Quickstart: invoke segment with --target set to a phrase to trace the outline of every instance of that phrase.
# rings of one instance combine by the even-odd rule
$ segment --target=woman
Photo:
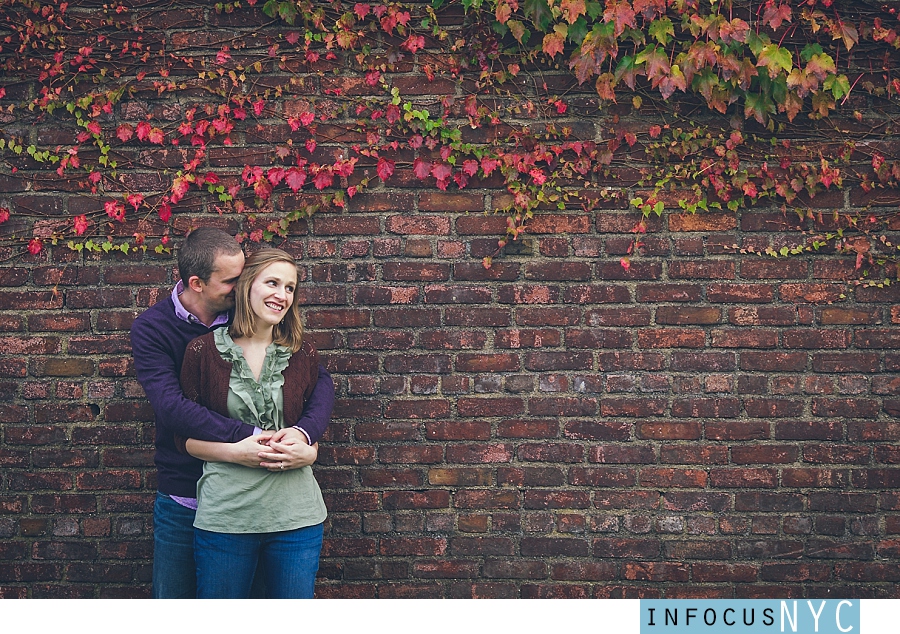
[[[229,445],[188,439],[184,447],[189,454],[207,461],[197,488],[198,506],[195,522],[195,557],[197,568],[198,598],[248,598],[256,566],[260,563],[269,598],[312,598],[327,510],[310,466],[288,469],[285,462],[271,462],[268,470],[215,461]],[[297,272],[295,260],[283,250],[265,249],[250,255],[235,288],[235,316],[230,328],[220,328],[189,343],[182,368],[181,381],[186,396],[219,413],[273,431],[297,419],[318,378],[318,354],[304,339],[296,296]]]

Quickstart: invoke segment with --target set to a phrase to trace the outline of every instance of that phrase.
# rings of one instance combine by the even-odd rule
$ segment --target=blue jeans
[[[195,511],[178,504],[167,495],[158,492],[154,507],[154,548],[152,586],[152,598],[159,599],[196,598],[196,566],[194,560],[194,530],[193,526]]]
[[[315,581],[323,538],[323,523],[313,526],[287,531],[267,533],[245,533],[241,534],[219,533],[196,529],[194,535],[194,554],[197,567],[197,598],[250,598],[254,574],[258,563],[264,576],[267,598],[313,598]]]

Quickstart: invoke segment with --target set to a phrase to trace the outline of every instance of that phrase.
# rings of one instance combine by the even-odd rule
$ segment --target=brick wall
[[[576,209],[538,216],[525,240],[485,269],[480,259],[493,252],[505,218],[485,214],[504,196],[487,182],[462,191],[420,188],[409,170],[398,169],[393,183],[359,195],[345,213],[324,213],[298,225],[286,244],[302,263],[301,293],[308,331],[336,380],[338,404],[315,471],[330,509],[318,591],[322,597],[728,597],[801,596],[896,597],[900,570],[900,288],[860,288],[840,297],[854,264],[828,255],[778,260],[737,254],[730,245],[783,245],[785,218],[778,209],[756,208],[741,214],[665,215],[651,223],[644,252],[627,271],[620,265],[639,217],[617,202],[587,214]],[[171,256],[152,254],[79,255],[60,245],[37,257],[5,255],[0,275],[0,597],[146,597],[152,554],[153,415],[134,376],[127,331],[134,317],[165,294],[174,282]],[[84,196],[30,180],[40,167],[24,164],[18,177],[0,176],[0,194],[9,206],[50,214],[84,212]],[[197,28],[241,28],[239,17],[196,11],[170,15],[173,46],[190,47]],[[825,211],[870,203],[895,204],[851,190],[806,202]],[[206,209],[174,220],[180,231],[197,221],[238,231],[240,218]],[[237,145],[210,153],[212,163],[240,166],[255,137],[236,135]],[[392,79],[407,91],[424,89],[409,68]],[[140,104],[161,113],[164,102],[142,94]],[[647,124],[655,115],[631,112],[632,122]],[[809,131],[810,154],[826,138]],[[577,122],[583,128],[610,124],[601,118]],[[310,81],[352,81],[348,73]]]
[[[494,218],[462,213],[481,194],[405,193],[417,202],[428,196],[428,212],[391,211],[316,217],[288,246],[301,257],[306,324],[337,382],[337,409],[316,469],[330,512],[319,590],[321,596],[732,596],[801,595],[893,596],[900,569],[899,397],[900,298],[896,290],[864,289],[839,303],[833,258],[779,262],[724,253],[719,245],[758,235],[768,214],[748,213],[723,229],[723,218],[669,216],[652,238],[653,254],[637,259],[627,274],[614,258],[634,218],[622,211],[547,216],[528,243],[534,253],[503,257],[488,271],[472,256],[495,228]],[[8,264],[2,269],[0,367],[3,477],[0,495],[0,590],[3,596],[144,596],[150,579],[153,415],[133,375],[127,332],[133,317],[162,295],[173,281],[169,257],[145,255],[81,259],[61,248],[46,261]],[[393,194],[371,196],[388,208]]]

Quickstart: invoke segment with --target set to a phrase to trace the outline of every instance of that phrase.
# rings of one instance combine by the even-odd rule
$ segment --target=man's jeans
[[[315,581],[323,538],[323,524],[313,526],[287,531],[267,533],[245,533],[241,534],[219,533],[196,529],[194,535],[194,554],[197,564],[197,598],[250,598],[254,574],[258,562],[265,580],[267,598],[313,598]]]
[[[157,599],[196,598],[196,566],[194,560],[194,525],[195,511],[179,504],[167,495],[158,492],[154,507],[154,548],[152,590],[152,597]]]

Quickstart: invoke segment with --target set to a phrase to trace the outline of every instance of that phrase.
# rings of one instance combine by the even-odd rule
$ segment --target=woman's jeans
[[[196,529],[194,535],[194,558],[197,563],[197,598],[250,598],[254,574],[258,563],[263,571],[267,598],[313,598],[315,581],[323,538],[323,523],[313,526],[287,531],[267,533],[247,533],[241,534],[219,533]]]

